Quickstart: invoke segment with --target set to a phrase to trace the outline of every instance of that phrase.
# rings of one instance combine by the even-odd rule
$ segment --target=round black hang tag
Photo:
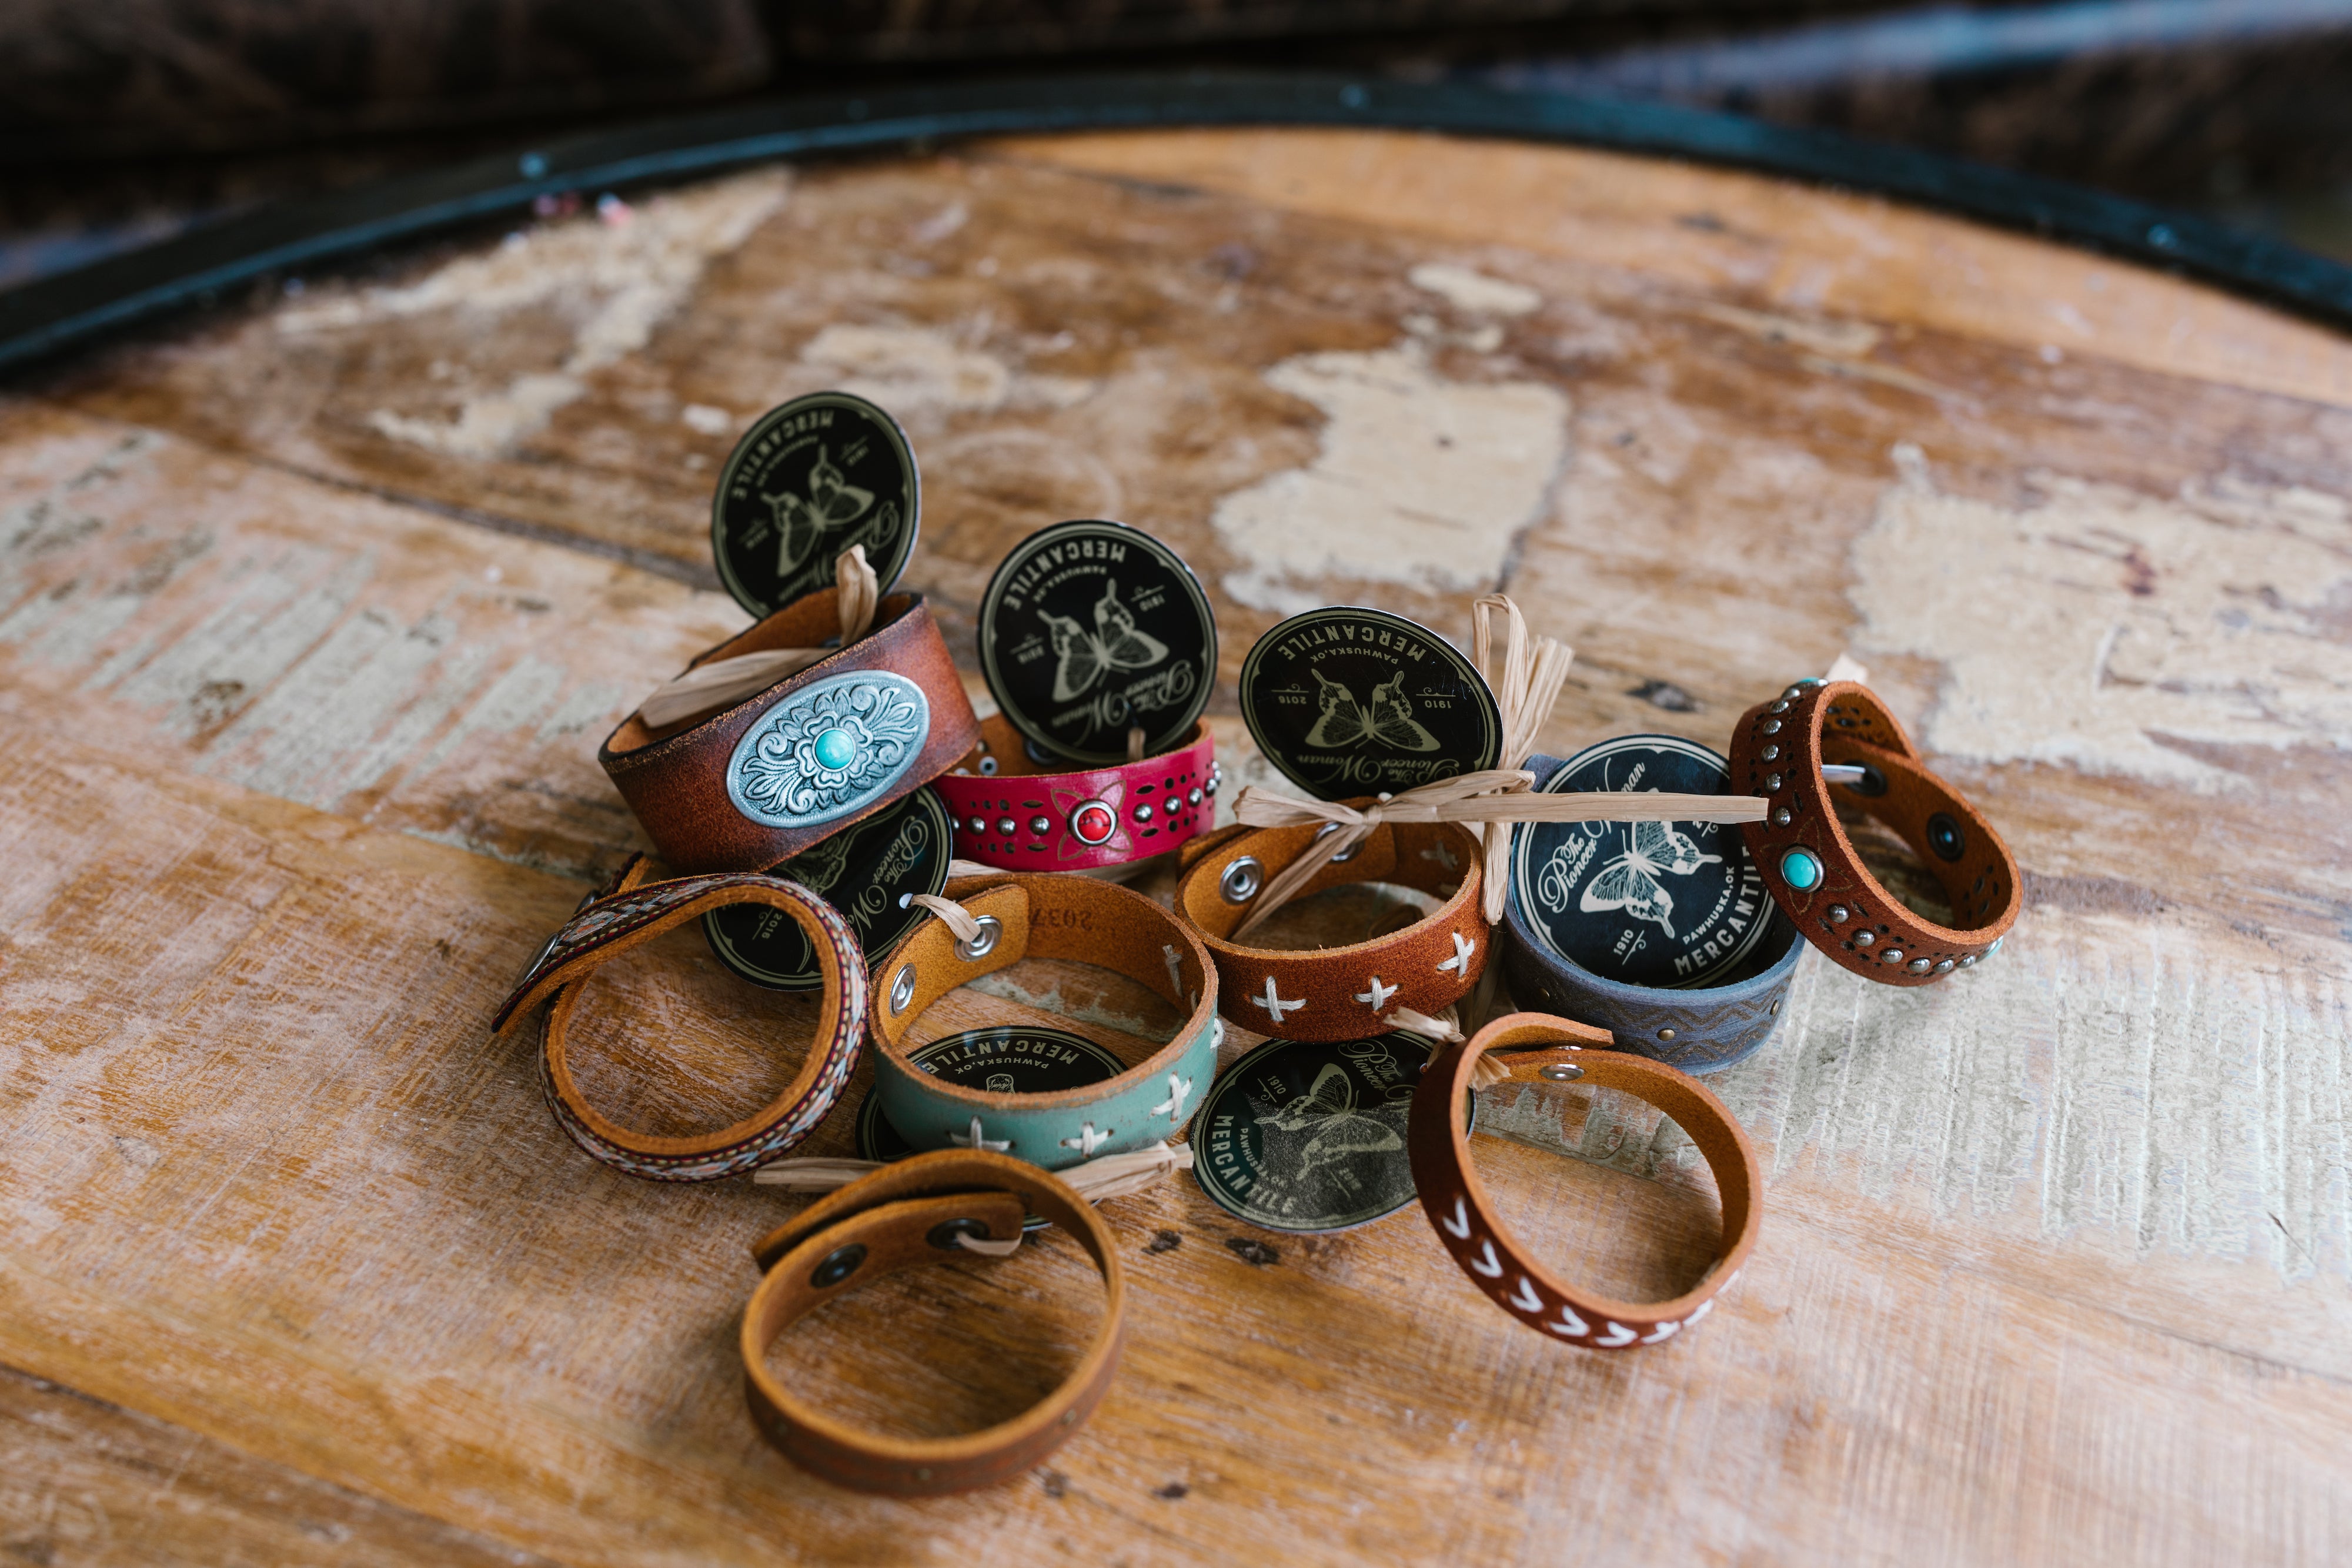
[[[760,617],[835,581],[836,557],[861,544],[884,591],[895,582],[915,547],[919,520],[919,483],[917,466],[904,434],[886,411],[845,392],[824,392],[796,398],[761,416],[735,445],[721,472],[713,500],[711,534],[717,570],[730,593],[744,608]]]
[[[909,1060],[917,1068],[963,1087],[991,1092],[1045,1093],[1105,1082],[1125,1071],[1125,1066],[1105,1048],[1072,1032],[1048,1028],[995,1026],[957,1033],[911,1051]],[[869,1092],[856,1121],[858,1157],[885,1163],[916,1152],[879,1111],[878,1097]]]
[[[1393,1031],[1380,1037],[1335,1044],[1268,1040],[1220,1074],[1192,1130],[1196,1179],[1213,1201],[1243,1219],[1265,1228],[1295,1232],[1327,1232],[1349,1228],[1384,1217],[1412,1202],[1416,1193],[1405,1142],[1412,1099],[1431,1042],[1415,1035]]]
[[[1314,610],[1280,622],[1257,640],[1244,664],[1239,681],[1240,705],[1253,737],[1273,766],[1320,799],[1332,800],[1399,790],[1495,767],[1500,755],[1501,720],[1495,696],[1471,663],[1438,635],[1401,616],[1354,607]]]
[[[1723,984],[1757,948],[1775,909],[1738,826],[1698,822],[1529,822],[1515,831],[1510,894],[1526,925],[1552,954],[1605,978],[1653,988],[1689,988]],[[1545,792],[1634,791],[1730,794],[1726,759],[1704,746],[1671,736],[1641,735],[1603,741],[1569,758],[1544,785]]]
[[[1074,519],[1030,535],[1006,557],[989,582],[979,614],[979,648],[983,674],[996,701],[1016,730],[1057,758],[1097,765],[1125,761],[1130,727],[1145,730],[1145,756],[1156,756],[1184,742],[1206,704],[1217,670],[1215,622],[1206,594],[1181,559],[1153,537],[1115,521]]]
[[[926,785],[892,806],[821,841],[774,869],[772,873],[798,882],[824,898],[847,919],[868,961],[878,961],[927,912],[908,895],[939,894],[944,885],[951,850],[950,821],[937,791]],[[762,904],[736,904],[711,911],[702,918],[706,939],[719,960],[742,977],[772,988],[806,991],[823,984],[814,948],[802,926],[781,910]]]

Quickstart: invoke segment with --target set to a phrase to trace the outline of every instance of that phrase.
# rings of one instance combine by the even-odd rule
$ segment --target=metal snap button
[[[1264,885],[1264,868],[1257,857],[1245,855],[1238,858],[1225,867],[1219,879],[1219,892],[1227,904],[1237,905],[1246,903],[1255,897]]]
[[[980,915],[977,920],[979,930],[969,941],[959,940],[953,945],[958,956],[967,961],[976,961],[991,953],[1003,935],[1002,922],[992,915]]]

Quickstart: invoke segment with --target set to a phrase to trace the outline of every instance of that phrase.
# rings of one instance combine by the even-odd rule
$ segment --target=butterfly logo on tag
[[[1401,669],[1392,678],[1373,687],[1369,704],[1359,704],[1345,685],[1312,670],[1319,685],[1320,715],[1304,741],[1307,747],[1337,749],[1377,741],[1398,751],[1424,752],[1437,749],[1441,742],[1414,717],[1412,705],[1402,693],[1405,674]]]
[[[809,495],[805,499],[793,494],[761,494],[772,511],[779,539],[778,575],[789,575],[806,558],[824,531],[859,519],[875,502],[874,492],[847,483],[845,474],[831,462],[828,450],[821,445],[809,475]]]
[[[1675,935],[1671,922],[1673,897],[1659,880],[1665,875],[1688,875],[1706,864],[1722,864],[1722,857],[1703,852],[1691,837],[1665,822],[1646,821],[1631,824],[1628,848],[1607,862],[1580,894],[1580,908],[1591,914],[1622,908],[1638,919],[1654,922],[1670,938]]]
[[[1087,692],[1108,671],[1128,672],[1149,668],[1169,656],[1167,644],[1139,629],[1131,611],[1119,600],[1116,580],[1111,580],[1093,608],[1095,630],[1089,633],[1076,619],[1040,610],[1038,613],[1048,628],[1057,661],[1053,695],[1055,702],[1067,702]]]
[[[1291,1133],[1312,1132],[1301,1155],[1298,1175],[1303,1177],[1318,1167],[1359,1153],[1382,1153],[1404,1146],[1394,1127],[1357,1111],[1354,1081],[1346,1069],[1335,1063],[1324,1065],[1307,1095],[1273,1113],[1255,1116],[1254,1122]]]

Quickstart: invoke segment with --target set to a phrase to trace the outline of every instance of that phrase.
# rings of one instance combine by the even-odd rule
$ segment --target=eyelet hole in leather
[[[1102,1324],[1108,1292],[1091,1260],[1071,1237],[1055,1226],[1036,1233],[1013,1257],[1000,1259],[926,1245],[922,1263],[881,1273],[871,1261],[828,1291],[827,1299],[781,1333],[762,1357],[770,1374],[811,1406],[877,1436],[908,1438],[947,1438],[982,1429],[1024,1414],[1075,1371]],[[935,1346],[935,1354],[908,1356],[888,1346]]]
[[[1475,1092],[1476,1126],[1469,1141],[1471,1159],[1493,1214],[1524,1255],[1577,1288],[1628,1301],[1668,1301],[1699,1285],[1724,1248],[1720,1197],[1710,1166],[1677,1123],[1639,1096],[1594,1084],[1572,1063],[1560,1063],[1578,1071],[1580,1081],[1554,1079],[1551,1066]]]

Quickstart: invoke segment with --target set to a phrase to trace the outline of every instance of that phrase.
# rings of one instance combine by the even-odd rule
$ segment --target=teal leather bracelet
[[[961,1148],[1004,1154],[1050,1170],[1153,1146],[1181,1134],[1208,1092],[1224,1029],[1218,1016],[1216,972],[1196,935],[1154,901],[1113,883],[1082,876],[1012,873],[952,881],[946,891],[980,925],[978,936],[963,940],[935,915],[915,927],[875,970],[871,1034],[877,1047],[876,1091],[882,1113],[906,1141],[919,1150]],[[991,1092],[945,1081],[912,1062],[908,1028],[940,996],[1025,956],[1066,958],[1099,966],[1138,980],[1189,1014],[1169,1042],[1145,1061],[1101,1082],[1043,1093]]]

